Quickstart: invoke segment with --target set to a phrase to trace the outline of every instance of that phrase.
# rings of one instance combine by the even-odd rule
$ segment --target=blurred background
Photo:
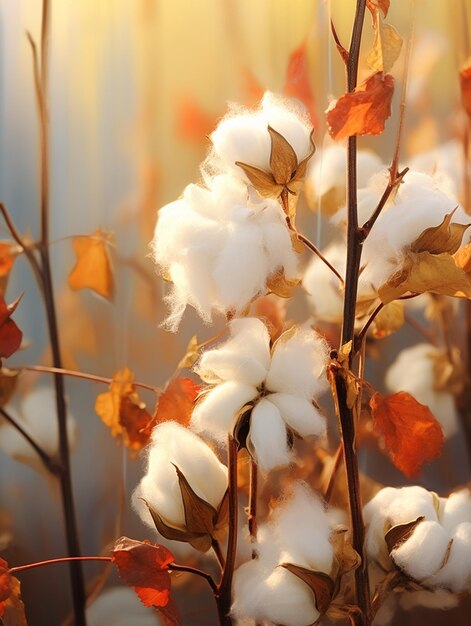
[[[123,366],[131,367],[139,381],[163,387],[195,332],[201,341],[215,333],[188,311],[178,336],[163,332],[158,325],[167,315],[162,299],[166,289],[147,256],[158,208],[178,197],[187,183],[199,180],[198,167],[209,145],[207,137],[231,101],[253,106],[266,89],[300,98],[309,109],[316,128],[315,140],[319,149],[328,144],[323,113],[331,99],[344,93],[344,69],[331,38],[329,22],[332,17],[341,41],[347,48],[355,1],[349,0],[119,0],[67,2],[51,1],[49,108],[51,135],[51,252],[65,367],[110,377]],[[406,39],[414,19],[414,48],[402,160],[459,136],[463,125],[459,99],[458,69],[469,55],[470,15],[469,1],[392,0],[388,19]],[[21,233],[38,236],[38,131],[31,53],[26,34],[40,40],[41,1],[37,0],[4,0],[0,5],[0,195]],[[142,463],[114,441],[94,411],[95,397],[107,387],[84,380],[66,379],[69,406],[78,426],[77,444],[72,458],[75,494],[83,553],[97,554],[118,535],[125,534],[142,539],[149,535],[130,508],[129,496],[141,474]],[[19,462],[4,448],[0,452],[0,552],[14,565],[65,554],[61,508],[56,485],[40,468]],[[116,243],[113,253],[117,287],[114,304],[85,291],[71,292],[66,279],[75,262],[69,237],[91,233],[98,227],[115,233]],[[14,317],[25,335],[24,347],[8,362],[9,366],[51,362],[42,303],[26,262],[19,257],[11,274],[6,300],[25,295]],[[61,624],[71,608],[65,565],[26,573],[21,578],[30,626]],[[360,144],[377,152],[385,162],[391,159],[404,55],[392,71],[398,81],[393,114],[382,137],[362,139]],[[52,387],[51,375],[22,374],[10,407],[19,412],[24,397],[41,387]],[[325,243],[329,226],[303,203],[298,217],[304,231],[320,245]],[[467,453],[458,444],[459,466],[436,487],[445,490],[469,480]],[[185,624],[208,624],[208,620],[199,608],[183,603]],[[300,321],[308,316],[307,305],[300,295],[292,315]],[[33,403],[39,419],[50,420],[46,402]],[[363,50],[367,52],[373,36],[367,14]],[[87,577],[91,582],[101,569],[87,564]],[[387,340],[386,349],[394,350],[394,338]],[[0,239],[9,238],[2,223]],[[155,398],[143,395],[150,405]],[[106,584],[118,584],[112,576]]]

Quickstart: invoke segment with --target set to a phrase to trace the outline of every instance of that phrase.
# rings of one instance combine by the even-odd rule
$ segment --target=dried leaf
[[[289,183],[298,165],[297,155],[292,147],[286,139],[278,132],[270,126],[268,126],[268,131],[270,135],[271,142],[270,163],[270,168],[276,183],[284,185]]]
[[[460,247],[464,233],[471,224],[460,224],[451,222],[453,215],[456,211],[456,207],[452,212],[446,215],[440,225],[425,229],[411,245],[412,252],[418,253],[427,251],[433,254],[438,254],[446,252],[450,254],[456,253]]]
[[[337,100],[332,102],[326,112],[327,123],[330,134],[336,141],[350,136],[370,134],[376,135],[381,133],[384,129],[385,121],[391,114],[391,102],[394,90],[394,78],[390,75],[377,72],[368,78],[351,93],[346,93]]]
[[[361,558],[347,539],[347,528],[342,528],[333,532],[330,540],[333,546],[337,565],[336,570],[335,578],[338,578],[355,569],[361,564]]]
[[[456,396],[462,392],[466,384],[467,376],[465,368],[462,361],[462,357],[460,349],[456,347],[454,350],[452,347],[452,360],[444,353],[438,353],[434,352],[427,356],[433,361],[433,389],[442,392],[450,393]]]
[[[311,119],[314,123],[316,119],[316,109],[314,97],[309,78],[310,75],[308,63],[308,57],[307,42],[304,41],[290,54],[287,66],[285,84],[282,92],[288,96],[296,98],[303,102],[307,108],[310,114]]]
[[[22,295],[10,305],[7,306],[2,296],[0,296],[0,358],[8,358],[17,351],[20,347],[23,335],[22,331],[18,327],[11,317],[18,305],[22,297]]]
[[[268,291],[282,298],[291,298],[294,290],[300,282],[300,279],[287,279],[282,268],[268,277],[266,283]]]
[[[18,381],[19,371],[13,371],[3,367],[0,371],[0,407],[1,407],[7,404],[11,398],[15,390]]]
[[[189,378],[179,377],[171,380],[164,392],[160,397],[156,413],[153,419],[153,425],[167,421],[175,421],[186,427],[190,421],[196,399],[202,387]]]
[[[148,443],[150,435],[149,424],[152,418],[139,398],[134,385],[134,375],[127,367],[115,373],[110,386],[110,390],[99,395],[95,403],[95,410],[106,426],[110,427],[112,436],[117,437],[130,449],[139,450]]]
[[[433,254],[425,252],[411,254],[406,257],[402,269],[389,278],[378,290],[378,294],[384,304],[396,299],[409,292],[414,293],[430,293],[458,297],[471,298],[471,285],[470,278],[463,269],[456,265],[453,257],[447,253]]]
[[[375,30],[375,35],[372,49],[366,59],[367,64],[374,70],[378,72],[389,72],[400,55],[403,43],[403,39],[395,28],[388,24],[383,22],[378,13],[373,21]]]
[[[383,307],[374,320],[372,333],[375,338],[379,339],[386,338],[403,326],[404,322],[404,303],[401,301],[393,301]]]
[[[98,229],[90,235],[74,237],[72,243],[77,259],[74,267],[70,273],[68,279],[68,283],[71,289],[76,290],[87,288],[92,290],[109,300],[113,300],[114,294],[114,277],[108,250],[108,246],[110,241],[110,236]]]
[[[163,546],[137,541],[126,537],[122,537],[116,541],[112,553],[112,559],[116,566],[120,576],[128,586],[132,587],[144,606],[160,609],[166,607],[168,616],[176,620],[173,624],[179,624],[175,606],[170,596],[171,582],[169,572],[169,566],[174,560],[172,553]]]
[[[10,241],[0,241],[0,295],[4,295],[7,287],[9,276],[16,258],[21,251],[21,248],[16,244]]]
[[[455,263],[457,267],[462,268],[467,274],[471,274],[471,243],[468,243],[453,254],[453,258]]]
[[[27,626],[24,604],[21,599],[21,588],[20,581],[9,573],[8,563],[4,559],[0,558],[0,620],[4,626]]]
[[[381,10],[384,18],[386,18],[389,8],[390,4],[390,0],[366,0],[366,4],[368,9],[370,10],[374,17],[378,10]]]
[[[196,362],[199,358],[199,345],[195,334],[190,340],[187,346],[185,354],[178,364],[177,369],[191,369]]]
[[[335,586],[332,578],[323,572],[319,571],[313,571],[300,566],[295,565],[288,563],[283,563],[279,566],[283,567],[299,578],[310,587],[315,597],[316,608],[320,614],[324,614],[327,610],[332,600]]]
[[[464,108],[468,116],[471,118],[471,64],[467,64],[460,72],[460,80],[462,103]]]
[[[267,198],[277,198],[281,193],[284,185],[277,184],[272,174],[265,172],[254,166],[237,161],[235,164],[239,166],[244,171],[250,182],[261,196]]]
[[[424,463],[433,459],[440,455],[443,447],[444,439],[441,427],[427,406],[420,404],[411,394],[404,392],[399,392],[386,397],[376,392],[370,400],[370,404],[376,434],[384,440],[384,446],[387,453],[396,467],[402,471],[409,479],[416,476]]]
[[[416,520],[406,523],[393,526],[385,535],[385,540],[389,553],[398,548],[409,539],[418,525],[425,519],[424,516],[419,516]]]

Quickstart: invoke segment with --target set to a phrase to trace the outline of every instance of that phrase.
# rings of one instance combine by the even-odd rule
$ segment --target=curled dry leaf
[[[116,566],[120,576],[128,586],[132,587],[144,606],[155,608],[165,624],[179,625],[178,614],[170,594],[171,588],[171,582],[169,572],[169,566],[174,560],[172,553],[162,545],[154,545],[147,542],[136,541],[127,537],[122,537],[116,541],[112,553],[112,559]]]
[[[152,419],[135,390],[134,375],[127,367],[115,374],[110,385],[110,390],[99,395],[95,403],[95,410],[106,426],[110,427],[112,436],[117,437],[129,448],[133,450],[140,450],[148,443],[150,435],[149,424]]]
[[[403,39],[395,28],[388,24],[383,22],[378,12],[373,13],[373,23],[375,31],[375,35],[372,49],[366,59],[369,66],[374,70],[380,72],[389,72],[392,68],[399,56],[403,45]]]
[[[471,64],[467,64],[460,72],[460,80],[461,94],[463,106],[468,116],[471,118]]]
[[[280,565],[299,578],[310,587],[314,595],[316,608],[321,615],[325,613],[329,607],[334,594],[335,584],[331,577],[325,573],[320,571],[313,571],[300,566],[295,565],[288,563],[284,563]]]
[[[399,392],[386,397],[378,392],[371,397],[370,404],[375,432],[377,436],[383,439],[385,449],[393,464],[409,478],[417,476],[423,464],[439,456],[442,450],[444,439],[442,430],[440,425],[427,406],[420,404],[411,394],[404,392]]]
[[[382,13],[384,18],[386,18],[390,5],[390,0],[366,0],[367,7],[370,11],[374,17],[379,9]]]
[[[87,288],[93,290],[98,294],[111,301],[114,296],[114,277],[108,249],[111,236],[98,229],[88,236],[80,236],[72,238],[72,244],[77,258],[76,263],[69,275],[68,279],[68,283],[72,290],[77,290]]]
[[[464,233],[471,224],[464,224],[452,223],[453,214],[456,212],[456,208],[452,212],[446,215],[440,225],[425,229],[411,245],[411,249],[413,253],[428,252],[432,254],[448,253],[452,255],[457,252],[460,247]]]
[[[381,133],[384,129],[386,119],[391,115],[391,102],[394,90],[394,80],[391,75],[380,72],[376,72],[367,79],[351,93],[347,93],[331,103],[326,112],[326,116],[329,132],[333,139],[338,140],[351,136],[370,134],[376,135]]]
[[[22,297],[17,298],[12,304],[6,305],[5,301],[1,295],[0,297],[0,358],[8,358],[17,351],[20,347],[23,335],[22,331],[18,327],[11,317],[18,305]]]
[[[4,626],[27,626],[24,604],[21,599],[21,589],[19,580],[10,574],[8,564],[4,559],[0,558],[0,620]]]
[[[300,279],[287,279],[282,268],[269,276],[266,283],[269,292],[283,298],[291,298],[294,290],[300,282]]]

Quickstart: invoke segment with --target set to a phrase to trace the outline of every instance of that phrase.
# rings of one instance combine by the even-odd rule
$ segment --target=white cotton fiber
[[[448,546],[449,540],[449,535],[438,522],[430,521],[423,521],[416,526],[411,536],[396,549],[391,552],[391,557],[398,567],[403,570],[415,580],[420,581],[437,572],[443,562],[444,556]]]
[[[471,590],[471,523],[467,522],[463,522],[457,526],[452,534],[450,541],[452,541],[450,551],[446,563],[435,575],[429,582],[432,586],[444,587],[456,593]]]
[[[269,396],[258,401],[251,414],[250,431],[247,440],[247,445],[250,452],[258,464],[261,470],[266,471],[274,468],[280,465],[287,465],[290,460],[290,455],[287,443],[287,439],[286,426],[277,407],[269,401]]]
[[[446,499],[441,516],[441,522],[444,528],[452,534],[457,526],[463,522],[471,523],[471,495],[469,489],[464,489],[457,492],[453,493]]]
[[[325,434],[326,426],[325,419],[309,400],[298,396],[280,393],[273,393],[268,396],[269,401],[278,408],[286,424],[294,430],[300,436],[314,435],[321,436]]]

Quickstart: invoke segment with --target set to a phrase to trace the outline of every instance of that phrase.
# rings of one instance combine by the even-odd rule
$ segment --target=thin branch
[[[168,567],[168,571],[184,572],[193,574],[203,578],[207,581],[214,595],[217,596],[218,592],[218,588],[211,575],[199,569],[189,566],[172,563]]]
[[[78,556],[76,557],[64,557],[37,562],[11,568],[7,571],[11,574],[17,573],[23,571],[49,565],[82,561],[104,561],[108,562],[112,561],[112,557],[100,556]]]
[[[89,381],[101,383],[109,385],[113,382],[112,378],[105,377],[93,374],[63,368],[39,365],[21,365],[19,366],[9,368],[13,371],[20,371],[24,370],[29,371],[35,371],[44,373],[57,374],[84,379]],[[151,391],[157,395],[164,393],[160,388],[136,381],[132,381],[134,386]]]
[[[330,22],[331,32],[338,51],[346,66],[348,63],[349,54],[348,52],[341,43],[336,30],[333,20],[331,18]]]
[[[398,173],[394,179],[390,180],[379,202],[370,218],[365,222],[361,228],[362,236],[364,240],[369,234],[380,214],[390,197],[393,191],[402,181],[405,175],[410,169],[407,167]]]
[[[22,426],[2,407],[0,407],[0,413],[6,421],[7,421],[18,431],[37,453],[47,470],[57,477],[62,472],[60,465],[50,457]]]
[[[354,348],[355,354],[359,350],[363,343],[367,333],[371,325],[374,321],[376,317],[381,311],[385,306],[381,301],[374,310],[358,334],[355,339],[355,350]]]
[[[224,568],[225,560],[225,558],[220,545],[218,541],[216,539],[212,539],[211,546],[218,562],[222,570]]]
[[[310,250],[320,258],[324,263],[336,276],[339,280],[342,286],[344,285],[344,279],[336,268],[327,260],[316,246],[306,237],[302,234],[300,232],[296,231],[297,238]]]

